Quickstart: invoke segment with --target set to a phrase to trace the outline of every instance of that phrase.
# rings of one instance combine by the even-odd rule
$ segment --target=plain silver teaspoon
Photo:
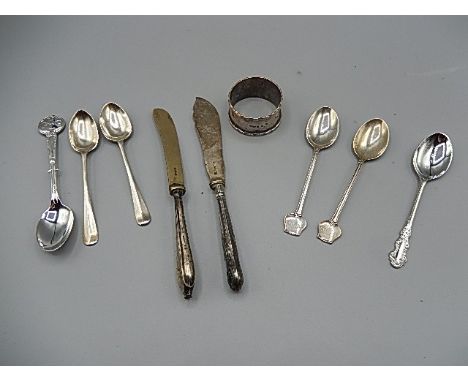
[[[147,225],[151,220],[151,216],[141,193],[134,179],[124,148],[124,141],[132,134],[132,126],[129,118],[126,112],[121,107],[114,103],[111,102],[104,105],[101,112],[99,120],[100,127],[105,137],[109,140],[117,143],[120,149],[129,182],[133,204],[135,217],[138,225]]]
[[[407,254],[409,247],[409,241],[412,231],[412,226],[415,216],[422,194],[427,182],[437,179],[444,175],[450,166],[453,156],[453,151],[452,144],[449,137],[445,133],[436,132],[422,141],[414,153],[412,163],[419,180],[419,186],[412,208],[405,225],[401,231],[399,237],[396,241],[394,250],[389,255],[390,264],[397,269],[403,267],[407,261]]]
[[[327,106],[323,106],[314,112],[309,119],[305,132],[305,136],[307,141],[313,149],[313,156],[310,163],[298,204],[295,211],[285,216],[283,221],[284,227],[284,232],[294,236],[300,236],[303,231],[307,226],[307,221],[302,215],[303,209],[317,159],[320,151],[329,147],[336,141],[339,133],[339,119],[335,110]]]
[[[37,224],[36,231],[36,236],[38,243],[43,250],[48,251],[54,251],[58,249],[65,243],[69,236],[73,227],[74,217],[73,211],[67,206],[60,201],[57,184],[57,174],[58,168],[56,167],[58,158],[57,153],[57,135],[66,127],[65,119],[52,115],[40,121],[38,128],[40,134],[46,136],[47,140],[49,163],[49,171],[51,179],[51,199],[49,208],[45,210]]]
[[[73,149],[81,155],[82,160],[83,194],[84,205],[83,212],[83,243],[88,246],[96,244],[98,240],[98,231],[93,209],[87,181],[87,154],[91,151],[95,149],[99,141],[99,136],[97,126],[92,116],[83,110],[78,110],[73,116],[70,122],[69,129],[69,140]]]

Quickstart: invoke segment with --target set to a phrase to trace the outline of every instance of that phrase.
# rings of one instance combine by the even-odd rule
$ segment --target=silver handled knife
[[[198,136],[201,146],[206,170],[210,181],[209,185],[214,192],[218,203],[221,227],[221,232],[227,275],[228,284],[233,291],[239,291],[243,284],[244,279],[239,259],[237,247],[225,196],[225,184],[224,163],[222,153],[222,143],[220,119],[216,108],[208,101],[202,98],[197,97],[193,107],[193,117]]]
[[[189,240],[185,218],[182,197],[185,193],[185,189],[181,157],[177,133],[174,123],[168,112],[162,109],[153,109],[153,116],[155,124],[160,135],[165,154],[166,166],[169,188],[169,193],[174,197],[175,205],[175,218],[176,230],[177,252],[177,273],[179,284],[185,299],[191,299],[194,285],[195,275],[193,260]]]

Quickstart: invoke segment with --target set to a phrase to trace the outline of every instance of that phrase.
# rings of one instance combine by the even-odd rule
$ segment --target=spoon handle
[[[313,156],[309,166],[303,187],[295,213],[296,215],[301,216],[302,212],[306,199],[309,187],[311,182],[312,176],[318,156],[320,150],[314,150]]]
[[[175,203],[175,217],[176,231],[177,253],[177,273],[179,284],[185,299],[190,299],[192,296],[192,291],[194,286],[195,276],[194,266],[185,218],[182,196],[185,191],[178,189],[172,193]]]
[[[83,230],[83,241],[85,245],[93,245],[97,243],[98,239],[98,231],[89,191],[88,187],[87,176],[87,156],[86,152],[81,154],[82,162],[83,188],[84,211]]]
[[[118,144],[121,152],[129,182],[133,204],[135,217],[138,225],[146,225],[151,221],[151,217],[148,209],[141,193],[134,179],[124,148],[123,142],[119,140]]]
[[[239,291],[244,283],[243,274],[239,260],[237,246],[229,213],[225,196],[224,185],[225,184],[219,183],[212,186],[215,193],[218,203],[221,227],[222,241],[226,266],[228,284],[233,291]]]
[[[51,200],[59,200],[58,188],[57,183],[57,174],[58,168],[56,167],[58,158],[57,155],[57,135],[54,131],[47,134],[47,142],[49,165],[49,171],[51,179]]]
[[[337,224],[340,216],[347,200],[351,192],[353,186],[364,163],[363,161],[358,161],[358,163],[350,182],[348,186],[344,192],[335,212],[331,220],[332,223]]]
[[[391,266],[397,269],[402,268],[406,264],[407,260],[407,253],[409,249],[409,240],[411,236],[412,232],[412,226],[419,203],[424,189],[427,182],[425,181],[420,181],[417,193],[413,203],[412,208],[405,225],[402,229],[398,238],[395,243],[395,247],[393,251],[388,255]]]

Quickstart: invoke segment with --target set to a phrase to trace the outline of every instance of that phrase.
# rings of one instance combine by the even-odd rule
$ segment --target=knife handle
[[[186,190],[180,189],[172,191],[175,203],[175,220],[176,230],[177,256],[176,260],[177,264],[177,278],[185,299],[191,299],[194,285],[195,277],[194,265],[190,245],[185,218],[182,196]]]
[[[239,291],[244,283],[243,275],[238,255],[237,247],[230,217],[225,196],[224,185],[225,184],[219,183],[212,186],[215,193],[218,203],[221,226],[221,233],[227,274],[228,284],[233,291]]]

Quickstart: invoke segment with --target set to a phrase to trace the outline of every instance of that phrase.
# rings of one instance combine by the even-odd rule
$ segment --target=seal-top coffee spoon
[[[453,156],[453,151],[452,144],[449,137],[445,133],[436,132],[422,141],[414,153],[412,163],[419,180],[419,186],[412,208],[405,225],[401,231],[399,237],[395,243],[395,248],[389,255],[390,264],[397,269],[403,267],[407,261],[407,252],[409,248],[409,240],[412,230],[412,226],[415,216],[422,194],[427,182],[437,179],[444,175],[450,166]]]
[[[305,136],[307,141],[313,149],[313,156],[310,163],[298,204],[295,211],[285,216],[283,221],[284,227],[284,232],[294,236],[300,236],[303,231],[307,226],[307,222],[302,213],[315,165],[320,151],[329,147],[336,141],[339,133],[339,119],[335,110],[327,106],[323,106],[314,112],[309,119],[305,132]]]
[[[83,110],[78,110],[73,116],[70,122],[69,129],[69,140],[73,149],[81,155],[82,161],[83,187],[83,198],[84,202],[83,217],[83,240],[84,244],[89,246],[97,243],[98,239],[98,231],[88,187],[87,176],[87,154],[96,148],[99,141],[99,135],[96,123],[90,114]]]
[[[353,186],[362,167],[365,162],[377,159],[386,151],[389,141],[389,128],[384,120],[376,118],[368,121],[361,126],[355,134],[352,145],[354,153],[358,160],[357,165],[351,180],[341,199],[333,216],[330,220],[324,221],[319,224],[317,236],[320,240],[326,243],[331,244],[341,236],[341,229],[338,225],[338,220]]]
[[[67,206],[60,201],[57,184],[57,174],[58,168],[56,167],[58,158],[57,153],[57,136],[66,126],[65,119],[52,115],[40,121],[38,128],[40,134],[46,136],[47,140],[49,163],[49,171],[51,179],[51,199],[49,208],[45,210],[37,224],[36,231],[36,236],[38,243],[43,250],[48,251],[54,251],[60,248],[67,240],[73,227],[74,219],[73,211]]]
[[[117,104],[111,102],[104,105],[100,113],[99,123],[104,136],[109,140],[117,143],[120,149],[124,164],[126,170],[131,191],[135,217],[138,225],[147,225],[151,220],[151,216],[141,193],[134,179],[124,148],[124,141],[132,134],[132,125],[126,112]]]

